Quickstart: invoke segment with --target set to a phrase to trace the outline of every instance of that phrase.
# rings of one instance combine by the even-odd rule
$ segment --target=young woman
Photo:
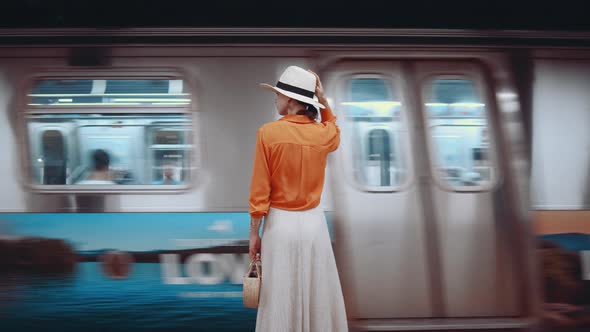
[[[256,325],[256,332],[295,331],[317,332],[330,331],[348,331],[347,321],[343,296],[324,213],[319,204],[323,187],[327,155],[338,148],[341,133],[335,122],[336,118],[329,108],[319,77],[314,73],[295,66],[289,66],[274,87],[265,83],[261,86],[276,93],[275,105],[282,118],[264,125],[258,129],[249,199],[251,220],[250,235],[250,260],[260,254],[262,264],[262,283]],[[258,232],[263,216],[264,221],[262,240]],[[318,113],[316,107],[321,109],[321,122],[316,121]]]

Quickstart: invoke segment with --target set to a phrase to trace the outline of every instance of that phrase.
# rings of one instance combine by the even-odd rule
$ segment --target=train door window
[[[443,186],[449,187],[453,190],[462,190],[466,191],[487,189],[494,184],[496,177],[496,169],[490,155],[489,129],[486,112],[486,106],[483,102],[473,81],[462,77],[444,77],[431,80],[425,85],[423,95],[430,136],[430,144],[433,155],[433,160],[436,177]]]
[[[42,151],[41,156],[37,161],[39,164],[39,179],[42,184],[66,184],[66,158],[64,142],[64,138],[62,134],[59,130],[46,130],[42,132],[41,141],[41,147]]]
[[[380,174],[371,174],[367,178],[379,182],[370,183],[370,185],[385,186],[391,186],[391,163],[393,155],[390,147],[391,138],[386,129],[371,129],[368,136],[367,170],[373,173],[378,172]]]
[[[405,157],[401,150],[405,142],[401,113],[402,103],[391,79],[378,75],[356,75],[347,82],[346,101],[341,103],[345,115],[348,144],[352,149],[351,153],[354,177],[354,181],[363,189],[369,191],[391,191],[399,189],[407,179],[407,169]]]
[[[179,184],[187,181],[189,174],[190,145],[187,144],[189,131],[190,128],[167,126],[169,127],[158,127],[152,128],[151,132],[152,138],[150,147],[151,167],[151,181],[155,184]]]
[[[132,78],[116,77],[85,79],[42,78],[33,82],[32,90],[28,95],[26,118],[29,141],[29,150],[32,185],[37,190],[115,190],[176,190],[187,186],[191,180],[193,146],[193,122],[190,93],[184,81],[179,78]]]

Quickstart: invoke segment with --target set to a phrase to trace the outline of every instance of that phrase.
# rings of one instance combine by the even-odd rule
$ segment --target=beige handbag
[[[254,308],[258,307],[260,293],[262,273],[261,268],[261,262],[257,255],[257,259],[253,260],[250,264],[247,272],[244,277],[243,284],[243,301],[245,307]]]

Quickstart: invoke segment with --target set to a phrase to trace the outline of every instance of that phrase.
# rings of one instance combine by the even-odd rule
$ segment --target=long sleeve
[[[262,129],[257,130],[257,136],[252,175],[251,180],[249,200],[249,212],[252,218],[259,218],[268,214],[270,204],[271,182],[271,177],[269,163],[270,152],[264,143]]]
[[[337,117],[334,115],[329,105],[326,105],[326,108],[322,109],[320,109],[321,118],[321,122],[324,123],[328,122],[335,123]]]
[[[328,144],[328,151],[332,152],[338,148],[340,141],[340,128],[336,125],[336,121],[337,117],[333,113],[330,108],[326,102],[326,108],[320,110],[321,118],[321,123],[328,128],[328,134],[331,138]]]

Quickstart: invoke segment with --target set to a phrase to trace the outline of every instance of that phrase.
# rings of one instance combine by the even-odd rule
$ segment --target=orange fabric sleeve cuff
[[[270,152],[264,142],[262,129],[258,129],[257,137],[251,181],[249,201],[249,212],[252,217],[260,217],[266,215],[270,204],[271,180],[269,162],[269,158]]]
[[[328,106],[325,108],[320,110],[321,118],[321,122],[334,122],[336,121],[336,117],[333,113],[329,106]]]

